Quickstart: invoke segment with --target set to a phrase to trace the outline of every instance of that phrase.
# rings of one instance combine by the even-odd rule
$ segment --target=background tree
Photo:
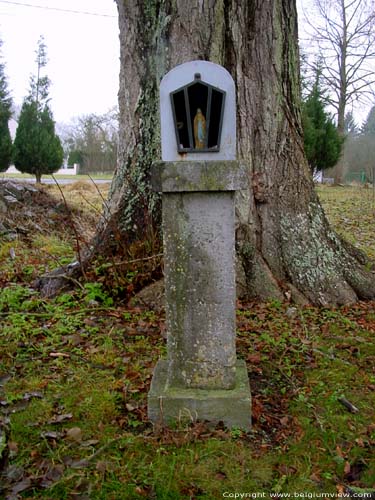
[[[73,150],[68,151],[68,156],[67,163],[69,167],[73,167],[75,164],[82,165],[84,160],[83,152],[79,150],[75,149],[71,149]]]
[[[362,133],[366,134],[370,134],[375,136],[375,104],[371,109],[365,121],[362,126],[361,131]]]
[[[55,126],[52,113],[49,107],[48,100],[48,93],[50,82],[47,76],[42,76],[42,70],[47,65],[46,48],[42,36],[38,42],[37,59],[37,75],[31,78],[30,92],[24,101],[21,110],[18,121],[18,125],[14,145],[14,163],[17,169],[25,173],[35,174],[37,182],[41,182],[41,178],[43,174],[50,174],[55,172],[61,167],[64,155],[60,140],[55,131]]]
[[[366,181],[374,182],[375,162],[375,106],[373,106],[360,130],[357,127],[348,132],[347,138],[345,142],[344,155],[344,159],[347,166],[348,175],[351,180],[356,180],[361,182]]]
[[[325,109],[324,95],[320,87],[320,77],[321,73],[319,69],[316,73],[315,80],[311,91],[302,104],[302,120],[304,135],[304,145],[306,157],[313,172],[333,167],[337,162],[340,156],[343,143],[343,137],[339,134],[331,116]]]
[[[66,157],[68,157],[68,164],[80,163],[80,173],[112,172],[115,170],[117,158],[118,138],[118,112],[117,108],[113,108],[103,115],[92,114],[78,117],[70,124],[61,127],[61,134]]]
[[[349,111],[345,116],[344,130],[346,136],[356,136],[359,132],[359,128],[357,124],[352,111]]]
[[[9,94],[6,76],[5,73],[5,66],[1,61],[1,52],[0,54],[0,172],[6,171],[10,165],[12,154],[12,142],[9,127],[9,121],[11,117],[12,100]],[[2,42],[0,38],[0,48],[1,50]]]
[[[299,56],[297,42],[297,17],[295,0],[264,0],[260,2],[246,0],[173,2],[169,0],[117,0],[121,44],[119,158],[106,213],[87,258],[119,252],[132,240],[144,241],[150,234],[150,229],[159,227],[160,205],[149,184],[151,164],[160,159],[159,88],[161,78],[176,65],[190,60],[205,59],[222,65],[233,75],[237,90],[238,156],[248,167],[249,189],[237,193],[237,250],[239,258],[238,276],[242,276],[248,297],[283,299],[287,295],[298,301],[309,301],[316,304],[341,304],[375,296],[375,277],[365,269],[366,258],[353,247],[342,241],[330,228],[315,191],[310,170],[304,155],[300,108]]]
[[[375,80],[373,69],[370,65],[375,56],[375,5],[373,0],[313,0],[314,10],[310,9],[305,17],[309,27],[314,49],[314,57],[318,52],[322,66],[322,83],[330,89],[329,101],[337,113],[337,127],[340,134],[345,136],[345,118],[347,106],[357,100],[363,101],[372,97]],[[337,182],[341,182],[343,175],[343,163],[339,162],[335,170],[335,178]]]

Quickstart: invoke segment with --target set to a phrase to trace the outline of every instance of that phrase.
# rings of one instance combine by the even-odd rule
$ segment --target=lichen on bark
[[[315,304],[337,304],[375,297],[375,275],[367,270],[365,258],[344,242],[331,230],[315,193],[310,171],[304,156],[302,131],[299,106],[299,67],[296,0],[189,0],[116,0],[119,14],[121,61],[119,100],[120,111],[119,155],[117,172],[113,182],[106,221],[100,229],[93,250],[94,254],[104,246],[112,227],[121,228],[123,238],[142,236],[142,232],[153,223],[160,223],[160,203],[148,184],[151,163],[160,160],[158,112],[158,89],[161,77],[178,64],[197,59],[206,59],[223,65],[235,79],[237,96],[237,157],[248,165],[249,189],[237,195],[237,247],[249,297],[281,297],[291,289],[301,302],[305,298]]]
[[[158,153],[158,127],[150,113],[157,113],[157,86],[163,74],[176,65],[194,59],[208,59],[223,65],[232,75],[236,83],[238,113],[238,157],[247,163],[249,171],[249,189],[246,194],[237,196],[238,231],[237,250],[246,279],[248,295],[264,298],[271,296],[282,298],[289,287],[313,303],[342,303],[375,296],[374,279],[354,253],[330,228],[315,193],[309,169],[304,156],[299,104],[299,59],[297,37],[297,16],[295,0],[266,0],[261,3],[245,0],[179,1],[143,0],[135,4],[125,0],[117,0],[120,18],[120,37],[128,54],[137,53],[142,45],[142,56],[137,59],[146,78],[136,80],[141,93],[140,112],[132,122],[129,114],[123,114],[120,127],[134,126],[141,142],[138,165],[143,172],[142,182],[148,182],[147,172]],[[128,81],[134,81],[130,60],[122,55],[122,74],[127,74]],[[133,151],[124,147],[120,159],[126,162]],[[137,170],[137,164],[130,163],[128,168]],[[152,193],[147,190],[147,196],[152,200]]]

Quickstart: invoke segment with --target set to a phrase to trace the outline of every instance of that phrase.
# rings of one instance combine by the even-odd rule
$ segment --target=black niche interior
[[[197,73],[193,82],[185,86],[178,89],[170,94],[175,127],[178,152],[215,152],[220,150],[220,142],[225,100],[225,92],[202,81]],[[197,127],[195,120],[198,114],[200,119],[200,133],[201,143],[196,139]]]

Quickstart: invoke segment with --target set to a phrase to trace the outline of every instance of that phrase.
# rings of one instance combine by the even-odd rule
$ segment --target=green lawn
[[[375,213],[375,192],[372,188],[350,187],[343,188],[341,187],[319,186],[318,192],[329,220],[340,234],[346,239],[364,251],[370,258],[375,259],[375,240],[374,235]]]
[[[108,269],[105,265],[72,292],[67,292],[52,300],[42,299],[28,284],[39,274],[70,260],[74,253],[75,240],[66,221],[67,214],[62,210],[39,220],[40,232],[21,233],[16,239],[1,237],[0,264],[3,271],[0,280],[0,447],[2,474],[2,498],[63,499],[168,499],[173,500],[234,498],[235,494],[248,493],[247,498],[270,498],[270,494],[295,493],[301,498],[334,498],[330,495],[351,491],[358,495],[375,489],[375,303],[364,303],[337,309],[293,306],[278,302],[237,304],[237,355],[247,361],[253,401],[253,430],[246,434],[239,429],[207,428],[203,423],[167,429],[160,426],[154,429],[147,419],[147,393],[155,364],[166,352],[165,340],[160,333],[164,328],[164,314],[139,307],[129,307],[107,291]],[[357,244],[374,256],[374,215],[371,200],[365,213],[364,196],[358,190],[322,187],[319,191],[329,216],[339,232],[353,234],[358,220],[363,217],[366,222],[358,231],[361,237]],[[75,189],[65,192],[74,206],[73,217],[78,222],[87,221],[96,195],[98,207],[102,201],[96,190]],[[138,277],[135,269],[126,275],[129,292]],[[79,193],[91,196],[85,209]],[[344,401],[349,401],[358,411],[347,409]],[[58,196],[56,187],[45,192]]]

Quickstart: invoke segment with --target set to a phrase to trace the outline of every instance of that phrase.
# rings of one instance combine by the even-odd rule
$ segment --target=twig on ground
[[[81,247],[77,230],[73,219],[73,215],[71,210],[67,202],[64,194],[61,188],[54,175],[52,173],[52,177],[58,188],[62,197],[65,206],[70,216],[70,224],[72,228],[75,235],[75,237],[77,248],[77,253],[78,259],[83,277],[86,279],[84,268],[82,261],[81,254]]]
[[[344,397],[340,397],[339,399],[338,397],[338,402],[339,402],[347,409],[352,413],[358,413],[359,411],[360,410]]]
[[[148,257],[136,259],[128,261],[124,261],[109,263],[104,264],[100,267],[105,268],[109,268],[127,264],[131,264],[139,262],[146,261],[158,258],[163,256],[163,253],[159,253],[161,254],[156,254]]]
[[[100,190],[92,177],[91,177],[89,173],[88,176],[89,177],[91,181],[94,185],[98,193],[101,198],[106,209],[108,210],[108,206],[107,201],[103,196]]]
[[[77,286],[83,290],[84,290],[84,287],[79,281],[72,277],[65,274],[60,274],[52,276],[48,275],[44,275],[40,277],[43,278],[47,278],[52,280],[54,279],[58,279],[62,278],[72,282]]]

